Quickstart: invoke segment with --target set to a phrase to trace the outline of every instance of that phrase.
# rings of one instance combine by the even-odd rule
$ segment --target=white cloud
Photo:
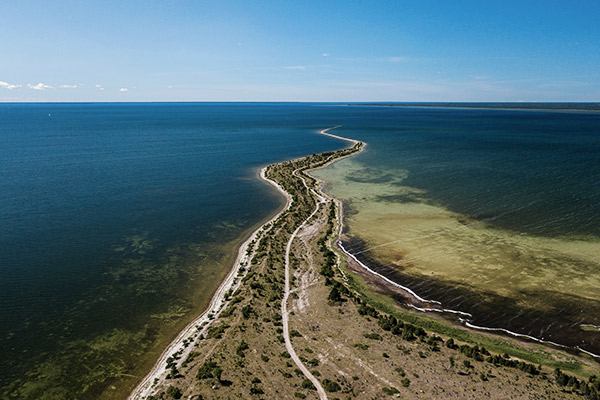
[[[171,89],[174,87],[171,85],[169,85],[168,88]]]
[[[100,90],[103,91],[105,89],[101,87]]]
[[[95,87],[98,88],[102,88],[102,85],[98,84],[96,84]]]
[[[330,56],[330,53],[322,53],[323,58],[324,57],[326,57]]]
[[[120,88],[119,91],[122,92],[126,92],[129,90],[126,88]]]
[[[6,82],[0,81],[0,87],[6,88],[6,89],[10,90],[21,87],[23,85],[18,85],[10,84]]]
[[[40,82],[41,83],[35,84],[37,85],[28,84],[28,87],[31,89],[38,90],[42,90],[49,89],[53,88],[53,87]]]
[[[77,85],[61,85],[60,88],[69,89],[77,88]]]

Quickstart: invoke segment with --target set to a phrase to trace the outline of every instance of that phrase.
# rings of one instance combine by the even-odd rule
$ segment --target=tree
[[[216,362],[211,360],[205,362],[199,369],[197,374],[197,378],[201,380],[206,379],[214,378],[220,381],[222,373],[222,368],[218,366]]]
[[[343,299],[340,293],[340,292],[336,286],[333,286],[331,290],[328,297],[328,300],[332,302],[338,303],[342,301]]]
[[[322,381],[324,389],[328,392],[336,392],[340,390],[341,390],[341,388],[337,382],[326,379],[325,379]]]

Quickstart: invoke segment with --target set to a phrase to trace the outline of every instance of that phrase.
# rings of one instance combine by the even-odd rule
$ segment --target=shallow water
[[[341,142],[314,133],[323,126],[307,117],[317,105],[255,104],[185,104],[0,104],[0,221],[0,386],[3,399],[10,393],[19,398],[67,397],[122,398],[140,376],[148,370],[171,337],[206,306],[212,294],[230,268],[239,242],[250,230],[282,206],[281,196],[257,177],[258,168],[269,163],[342,147]]]
[[[474,324],[504,328],[600,353],[600,335],[582,330],[580,324],[597,324],[600,316],[600,226],[597,222],[600,190],[600,118],[599,114],[506,110],[404,109],[391,120],[368,131],[362,129],[338,133],[365,141],[369,144],[365,153],[338,162],[314,174],[328,182],[327,191],[346,202],[346,241],[350,251],[401,283],[412,288],[421,296],[442,301],[443,306],[473,313]]]
[[[395,277],[415,286],[419,292],[460,308],[479,303],[493,311],[501,303],[504,313],[486,313],[490,325],[504,325],[528,303],[536,306],[534,318],[525,313],[521,321],[541,320],[535,326],[518,328],[537,333],[557,315],[553,305],[539,312],[549,291],[563,309],[561,319],[599,325],[597,308],[598,250],[600,199],[598,113],[362,107],[333,104],[249,104],[171,103],[165,104],[1,104],[0,111],[0,277],[0,398],[10,393],[21,398],[120,398],[146,373],[174,334],[203,309],[230,267],[239,241],[283,203],[279,195],[256,177],[257,169],[265,164],[344,147],[346,143],[316,134],[321,129],[342,124],[335,133],[369,142],[365,152],[323,170],[335,184],[331,190],[349,201],[348,220],[355,252],[393,240],[410,240],[411,246],[384,246],[359,255],[403,271]],[[588,342],[599,336],[596,331],[588,331]]]

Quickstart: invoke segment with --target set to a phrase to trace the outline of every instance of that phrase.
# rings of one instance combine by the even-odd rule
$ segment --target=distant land
[[[350,104],[348,105],[369,106],[409,107],[431,107],[466,108],[489,109],[513,109],[558,110],[581,111],[600,111],[600,103],[593,102],[423,102],[391,103],[366,103]]]

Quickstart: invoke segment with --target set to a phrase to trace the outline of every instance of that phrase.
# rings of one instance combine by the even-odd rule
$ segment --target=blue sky
[[[458,0],[422,1],[300,1],[275,0],[271,1],[33,1],[3,1],[0,8],[0,101],[600,101],[600,1],[462,1]]]

